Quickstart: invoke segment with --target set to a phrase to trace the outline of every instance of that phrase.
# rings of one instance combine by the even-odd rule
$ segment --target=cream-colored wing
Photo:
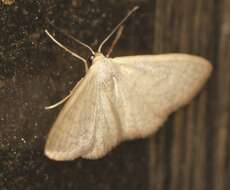
[[[122,57],[118,57],[111,60],[117,71],[115,77],[116,95],[119,100],[116,106],[117,106],[123,133],[123,139],[130,139],[144,137],[149,135],[156,131],[163,123],[167,119],[168,115],[190,101],[194,97],[204,84],[210,75],[212,68],[211,64],[205,59],[197,56],[193,56],[185,54],[164,54],[160,55],[132,56]]]
[[[80,156],[85,153],[93,146],[95,135],[95,126],[97,111],[97,87],[93,84],[95,84],[93,75],[86,75],[85,79],[82,79],[81,83],[78,87],[74,89],[73,94],[69,99],[61,111],[49,133],[47,141],[45,147],[45,154],[50,158],[56,160],[72,160]],[[95,95],[93,99],[91,95]]]
[[[110,150],[122,141],[122,133],[121,128],[122,126],[120,122],[119,113],[118,115],[115,99],[115,94],[113,94],[113,90],[114,84],[113,86],[113,81],[107,81],[105,85],[104,85],[99,82],[98,85],[101,85],[100,89],[99,98],[98,104],[101,104],[98,106],[97,117],[97,121],[95,127],[95,140],[93,146],[93,148],[87,153],[82,156],[84,158],[91,159],[95,159],[100,158],[107,154]]]
[[[104,76],[110,78],[110,74],[106,72],[100,72],[100,63],[99,66],[92,66],[85,78],[81,83],[78,88],[75,88],[73,94],[67,102],[57,119],[49,134],[45,149],[45,154],[50,158],[56,160],[72,160],[81,157],[91,159],[96,159],[102,157],[121,141],[121,133],[118,115],[112,101],[114,95],[112,94],[113,85],[113,81],[104,79]]]

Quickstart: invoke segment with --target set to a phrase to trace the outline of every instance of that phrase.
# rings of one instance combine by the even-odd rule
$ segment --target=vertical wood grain
[[[219,8],[220,18],[220,24],[219,31],[220,29],[219,35],[220,34],[218,46],[217,59],[218,63],[216,69],[216,75],[215,75],[217,91],[216,109],[216,113],[214,116],[215,119],[213,124],[215,128],[215,132],[214,157],[213,169],[214,173],[213,172],[214,178],[214,190],[225,189],[225,190],[229,189],[229,182],[230,177],[229,172],[229,167],[227,167],[227,163],[229,166],[230,143],[229,145],[230,123],[230,109],[229,111],[230,105],[230,11],[229,13],[230,7],[230,1],[226,0],[222,0]]]
[[[173,115],[166,125],[166,128],[162,128],[150,141],[150,156],[149,189],[160,190],[181,190],[205,190],[203,189],[223,190],[227,189],[229,184],[229,157],[230,152],[229,135],[229,131],[230,79],[230,46],[230,2],[226,0],[219,1],[209,0],[155,0],[154,33],[153,47],[154,53],[181,52],[200,55],[209,59],[214,67],[214,71],[206,86],[201,92],[190,104]]]

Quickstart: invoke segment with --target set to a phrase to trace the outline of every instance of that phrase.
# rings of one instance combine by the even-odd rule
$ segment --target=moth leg
[[[124,28],[124,26],[120,26],[118,32],[117,30],[116,37],[114,39],[110,48],[106,55],[106,57],[109,57],[111,54],[114,48],[121,36]]]
[[[70,92],[69,95],[68,95],[61,100],[54,104],[50,106],[46,106],[45,109],[47,110],[55,108],[62,104],[66,101],[72,96],[73,92],[79,85],[82,80],[83,79],[81,79]]]
[[[47,110],[52,109],[56,107],[57,107],[63,103],[68,99],[71,97],[72,93],[71,93],[64,98],[58,102],[50,106],[46,106],[45,109]]]

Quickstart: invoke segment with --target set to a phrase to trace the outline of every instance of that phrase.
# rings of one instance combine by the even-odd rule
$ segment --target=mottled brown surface
[[[33,0],[16,0],[12,5],[5,5],[0,1],[0,150],[0,190],[32,190],[53,189],[57,190],[88,189],[115,189],[194,190],[210,189],[215,190],[225,190],[229,189],[230,169],[230,131],[229,127],[230,83],[230,53],[230,11],[230,2],[226,0],[215,1],[207,0],[135,0],[129,1],[99,0],[45,1]],[[215,70],[208,84],[201,94],[187,107],[173,115],[164,126],[150,141],[147,139],[128,142],[122,144],[104,158],[96,161],[78,160],[71,162],[56,162],[48,160],[43,154],[43,148],[46,136],[60,108],[48,111],[44,111],[44,106],[54,103],[66,95],[73,86],[83,75],[84,67],[80,62],[56,47],[44,33],[44,29],[48,28],[51,33],[55,31],[49,23],[65,30],[95,48],[98,41],[100,41],[133,5],[138,5],[142,8],[126,23],[123,35],[112,55],[125,55],[170,52],[185,52],[201,55],[211,60]],[[56,37],[77,52],[85,57],[89,55],[88,51],[56,32]]]

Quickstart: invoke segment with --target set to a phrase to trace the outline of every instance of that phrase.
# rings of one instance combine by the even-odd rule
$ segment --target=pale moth
[[[87,45],[77,39],[73,39],[88,48],[92,53],[92,66],[88,69],[87,61],[61,44],[46,30],[46,34],[58,45],[75,57],[83,61],[85,66],[86,74],[76,85],[67,97],[52,106],[46,107],[46,109],[51,109],[67,101],[64,107],[61,111],[49,133],[45,148],[45,155],[54,160],[71,160],[79,158],[96,159],[103,157],[114,147],[123,141],[138,138],[144,138],[156,132],[171,113],[189,102],[198,92],[202,87],[208,78],[212,70],[211,64],[204,58],[192,55],[178,53],[154,55],[141,55],[110,58],[101,53],[102,47],[105,43],[121,26],[124,22],[139,7],[134,7],[126,16],[105,39],[100,45],[96,53]]]

